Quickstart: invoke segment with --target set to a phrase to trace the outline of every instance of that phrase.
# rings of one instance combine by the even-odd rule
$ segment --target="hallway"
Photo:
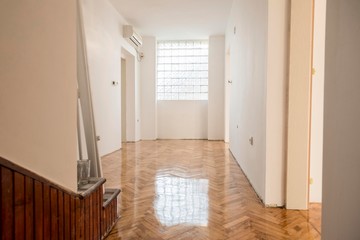
[[[119,220],[107,239],[320,239],[320,230],[319,207],[313,206],[309,212],[293,211],[276,208],[264,208],[248,181],[229,151],[227,145],[219,141],[189,140],[159,140],[123,144],[123,149],[102,158],[104,176],[107,180],[106,187],[117,187],[122,189],[119,200],[120,216]]]

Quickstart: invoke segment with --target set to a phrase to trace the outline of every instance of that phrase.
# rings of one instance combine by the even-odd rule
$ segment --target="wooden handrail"
[[[106,189],[104,196],[103,208],[105,208],[113,201],[115,200],[120,193],[121,191],[118,189]]]

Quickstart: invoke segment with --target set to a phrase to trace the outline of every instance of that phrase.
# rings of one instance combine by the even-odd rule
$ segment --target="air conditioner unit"
[[[134,31],[133,26],[129,25],[124,25],[123,28],[123,37],[130,40],[131,44],[132,42],[136,48],[140,47],[142,44],[142,38],[139,34]]]

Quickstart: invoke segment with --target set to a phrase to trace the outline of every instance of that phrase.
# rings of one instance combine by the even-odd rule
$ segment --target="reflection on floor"
[[[102,159],[104,175],[107,179],[106,187],[117,187],[122,189],[119,205],[120,219],[110,234],[109,239],[246,239],[320,239],[320,206],[312,205],[311,211],[294,211],[277,208],[264,208],[245,176],[229,152],[227,145],[222,142],[214,141],[190,140],[165,140],[163,141],[146,141],[123,144],[123,149],[105,157]]]
[[[314,228],[320,233],[321,233],[321,203],[310,203],[309,207],[309,211],[301,211],[302,215],[307,218]]]
[[[167,226],[174,226],[180,224],[189,224],[197,226],[207,226],[208,222],[208,180],[206,179],[183,178],[167,176],[156,176],[155,185],[156,193],[155,191],[156,196],[154,204],[156,215],[161,224]]]

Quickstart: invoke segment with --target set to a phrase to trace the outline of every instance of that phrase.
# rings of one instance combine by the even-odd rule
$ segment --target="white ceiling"
[[[202,39],[212,35],[224,34],[232,3],[233,0],[109,0],[113,5],[126,20],[137,29],[140,34],[144,36],[155,36],[159,39]]]

